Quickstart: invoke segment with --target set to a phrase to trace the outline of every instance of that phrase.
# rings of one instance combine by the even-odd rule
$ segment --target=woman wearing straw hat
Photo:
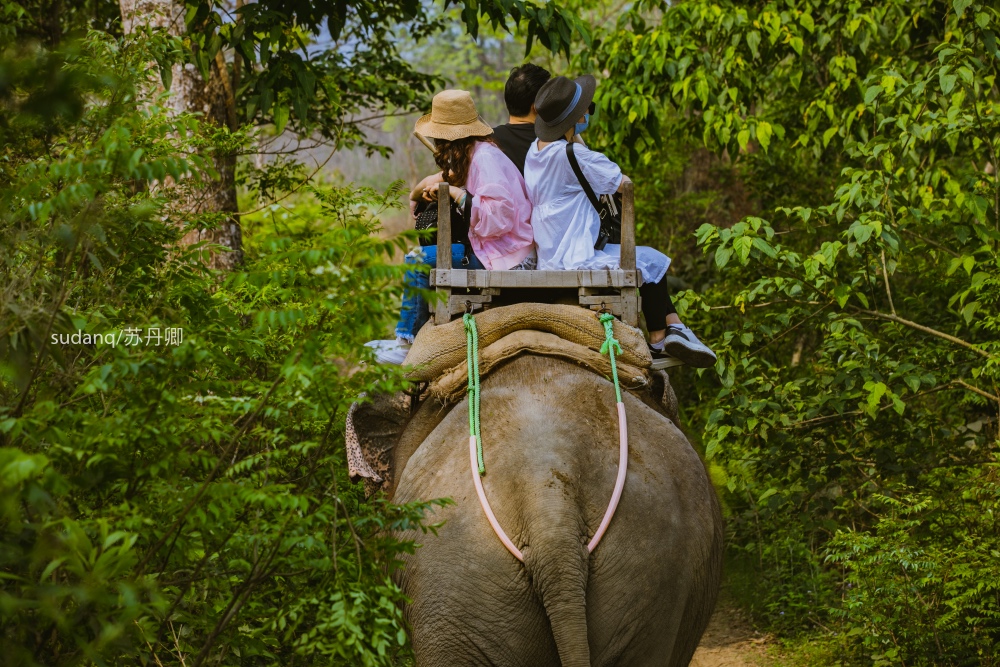
[[[621,246],[608,243],[601,251],[594,248],[600,229],[600,216],[588,197],[570,162],[566,144],[587,128],[597,82],[593,76],[586,75],[574,80],[561,76],[551,79],[541,87],[535,101],[535,133],[538,138],[529,149],[525,163],[524,176],[533,210],[531,223],[535,236],[539,270],[598,269],[618,269]],[[716,356],[679,318],[667,290],[666,273],[671,259],[651,247],[636,247],[636,265],[642,275],[642,309],[648,330],[654,369],[666,367],[671,356],[695,367],[707,367],[715,364]],[[602,154],[577,143],[573,148],[581,173],[597,196],[621,191],[623,175],[619,166]]]
[[[447,182],[452,199],[461,211],[469,204],[470,211],[468,237],[469,251],[462,242],[452,244],[452,267],[459,268],[502,270],[534,269],[535,263],[530,205],[523,177],[518,169],[493,141],[491,127],[481,119],[469,92],[460,90],[446,90],[433,97],[431,113],[417,120],[415,132],[435,140],[435,161],[442,171],[425,178],[411,191],[411,200],[435,201],[439,182]],[[366,344],[374,349],[379,362],[402,364],[416,333],[429,317],[428,306],[418,290],[429,288],[429,276],[425,271],[407,271],[402,309],[394,341],[372,341]],[[437,267],[436,246],[424,246],[406,255],[406,263]]]

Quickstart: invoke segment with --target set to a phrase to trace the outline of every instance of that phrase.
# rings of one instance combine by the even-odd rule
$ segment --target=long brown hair
[[[474,148],[476,142],[484,142],[496,145],[492,136],[470,136],[451,141],[435,139],[436,150],[435,155],[435,161],[438,167],[442,169],[445,181],[450,185],[458,187],[464,187],[467,181]]]

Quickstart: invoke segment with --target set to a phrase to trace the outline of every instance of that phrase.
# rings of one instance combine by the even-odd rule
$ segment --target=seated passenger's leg
[[[666,367],[670,357],[676,358],[693,367],[703,368],[713,366],[717,358],[712,350],[698,339],[694,333],[680,321],[667,289],[667,280],[665,275],[658,283],[645,283],[639,288],[642,299],[642,310],[650,336],[650,350],[653,357],[653,369]]]
[[[416,334],[429,319],[429,305],[420,290],[428,290],[430,286],[428,269],[437,268],[437,246],[422,246],[419,253],[409,253],[406,257],[406,264],[413,264],[414,268],[406,273],[405,280],[408,289],[404,291],[403,307],[399,326],[397,326],[396,336],[411,344]],[[473,268],[471,264],[463,265],[465,254],[464,244],[458,243],[451,246],[452,269]],[[405,327],[403,319],[408,319]],[[422,263],[426,268],[419,268]],[[480,263],[477,268],[483,268]]]
[[[429,276],[427,272],[427,267],[436,268],[436,246],[421,246],[407,254],[404,259],[405,264],[412,267],[406,271],[404,278],[405,287],[402,302],[400,318],[395,331],[397,338],[406,343],[412,343],[417,331],[428,318],[428,305],[419,290],[429,289]]]
[[[676,314],[676,310],[668,292],[666,275],[657,283],[643,283],[639,289],[642,300],[642,310],[650,336],[650,344],[658,344],[665,336],[665,330],[668,323],[679,323],[680,321]],[[668,318],[672,315],[675,322],[668,322]]]

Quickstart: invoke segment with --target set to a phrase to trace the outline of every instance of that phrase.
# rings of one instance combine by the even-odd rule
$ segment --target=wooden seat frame
[[[577,288],[579,305],[595,310],[608,310],[632,326],[637,326],[640,307],[639,287],[642,283],[641,275],[636,269],[633,182],[624,176],[622,192],[622,219],[620,268],[615,270],[538,270],[524,271],[494,270],[470,270],[439,267],[430,271],[430,285],[436,289],[438,299],[431,306],[436,324],[448,323],[453,315],[485,307],[505,288]],[[451,258],[451,210],[448,184],[440,183],[438,192],[437,258]],[[470,293],[460,295],[452,294],[452,289],[462,289]]]

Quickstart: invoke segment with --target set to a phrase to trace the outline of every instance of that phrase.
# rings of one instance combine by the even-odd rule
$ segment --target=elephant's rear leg
[[[543,608],[523,581],[499,580],[502,575],[480,571],[475,565],[465,564],[449,574],[447,579],[432,577],[441,584],[439,590],[429,593],[412,593],[414,601],[407,609],[407,617],[412,626],[413,646],[418,667],[480,666],[485,667],[558,667],[560,663]]]

